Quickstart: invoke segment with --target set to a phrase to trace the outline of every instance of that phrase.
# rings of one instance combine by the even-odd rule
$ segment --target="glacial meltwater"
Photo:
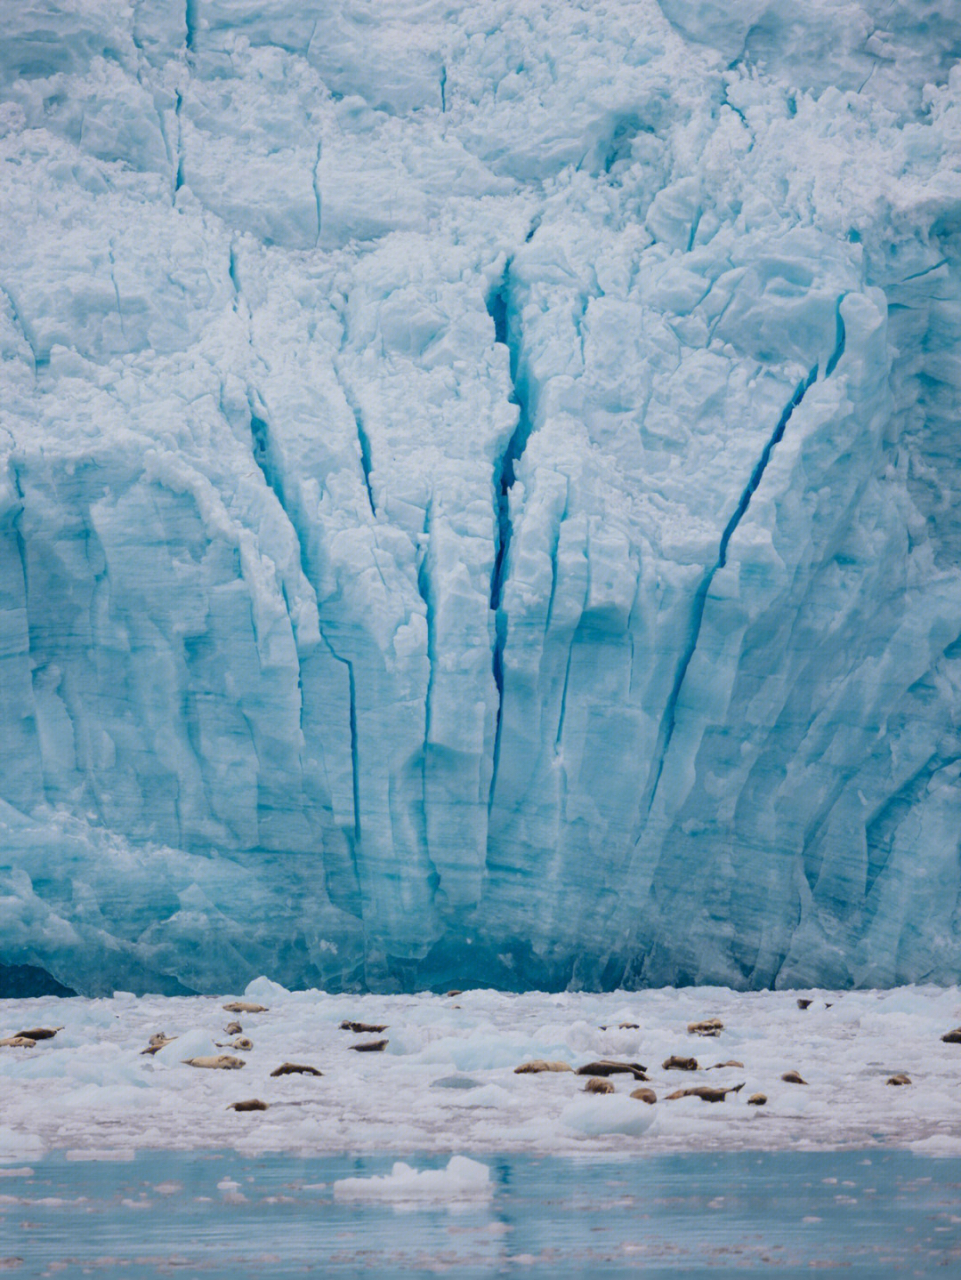
[[[477,1159],[415,1154],[402,1163],[388,1156],[243,1156],[231,1151],[180,1153],[143,1150],[128,1162],[75,1160],[56,1152],[28,1165],[0,1167],[0,1268],[31,1276],[196,1274],[206,1276],[322,1275],[597,1276],[808,1275],[812,1269],[834,1268],[869,1277],[945,1275],[961,1264],[961,1169],[956,1162],[891,1150],[875,1151],[690,1154],[597,1161],[490,1154]]]

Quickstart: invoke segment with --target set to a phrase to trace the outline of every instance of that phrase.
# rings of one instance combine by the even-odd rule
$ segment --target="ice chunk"
[[[418,1170],[403,1162],[395,1162],[390,1174],[343,1179],[334,1182],[333,1190],[336,1200],[387,1200],[404,1203],[435,1202],[454,1204],[458,1202],[484,1200],[492,1196],[493,1190],[489,1168],[485,1163],[462,1156],[452,1156],[445,1169]]]

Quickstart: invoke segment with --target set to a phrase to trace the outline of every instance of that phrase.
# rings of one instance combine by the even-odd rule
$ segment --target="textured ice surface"
[[[256,0],[33,0],[3,12],[0,511],[0,965],[31,966],[80,991],[216,991],[267,971],[289,984],[396,989],[415,985],[604,986],[696,981],[751,986],[947,980],[960,972],[961,474],[957,460],[961,336],[958,9],[952,0],[549,3]]]
[[[349,996],[310,991],[291,993],[261,978],[250,985],[247,996],[269,1007],[265,1013],[234,1015],[223,1011],[224,997],[142,997],[0,1000],[0,1038],[34,1025],[64,1026],[57,1036],[28,1049],[0,1047],[0,1162],[24,1163],[56,1149],[78,1159],[126,1159],[141,1149],[377,1153],[409,1158],[412,1152],[582,1154],[897,1146],[932,1155],[961,1156],[961,1106],[957,1086],[961,1046],[942,1042],[941,1034],[961,1023],[961,990],[955,986],[838,993],[808,989],[811,1007],[800,1011],[793,992],[740,992],[715,988],[517,995],[472,989],[453,999],[432,995]],[[629,1075],[613,1075],[614,1095],[588,1095],[577,1071],[515,1074],[515,1066],[534,1059],[561,1061],[575,1068],[601,1058],[643,1063],[658,1101],[652,1106],[629,1095],[638,1085]],[[183,1059],[218,1051],[227,1020],[237,1016],[252,1044],[242,1069],[225,1071],[191,1068]],[[387,1024],[388,1046],[380,1053],[356,1053],[350,1046],[371,1039],[339,1029],[343,1019]],[[432,1179],[415,1190],[401,1169],[390,1183],[358,1189],[406,1198],[433,1194]],[[674,1090],[699,1085],[734,1087],[745,1086],[716,1105],[695,1097],[667,1100]],[[725,1025],[717,1039],[688,1034],[688,1023],[715,1014]],[[479,1171],[454,1166],[448,1188],[484,1194],[472,1179]],[[284,1061],[314,1066],[323,1076],[270,1074]],[[697,1058],[698,1073],[662,1068],[671,1055]],[[152,1057],[141,1052],[158,1031],[178,1037]],[[254,1097],[269,1103],[267,1111],[233,1112],[229,1104]],[[456,1073],[477,1083],[470,1089],[432,1087]],[[911,1085],[887,1086],[889,1076],[907,1072]],[[781,1080],[791,1069],[800,1072],[806,1087]],[[757,1091],[769,1098],[762,1108],[746,1102]]]

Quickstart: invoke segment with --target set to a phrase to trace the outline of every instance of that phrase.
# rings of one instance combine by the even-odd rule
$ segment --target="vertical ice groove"
[[[185,9],[184,16],[186,36],[185,39],[186,50],[191,53],[195,47],[195,40],[197,25],[197,0],[185,0]]]
[[[440,75],[440,89],[441,109],[442,113],[446,113],[447,108],[446,95],[447,70],[446,65],[442,65]]]
[[[427,634],[428,680],[425,698],[425,745],[430,732],[431,716],[431,703],[436,655],[435,619],[429,562],[433,499],[429,497],[425,512],[422,549],[417,566],[417,589],[425,607]]]
[[[525,451],[532,429],[526,385],[518,373],[522,341],[519,315],[512,311],[512,258],[506,262],[500,283],[487,298],[487,310],[494,324],[495,342],[507,347],[511,387],[510,401],[518,407],[518,419],[503,454],[494,462],[494,483],[496,547],[491,579],[490,608],[495,614],[495,635],[492,656],[492,670],[497,696],[497,704],[489,801],[492,808],[496,786],[501,740],[504,686],[504,653],[508,632],[508,618],[502,602],[503,590],[509,567],[509,552],[512,533],[510,510],[510,491],[516,479],[516,466]]]
[[[570,483],[569,478],[565,477],[566,493],[564,506],[555,529],[550,548],[551,566],[551,585],[545,619],[544,633],[546,637],[551,625],[555,602],[559,568],[558,563],[559,548],[561,528],[567,518],[569,502]]]
[[[427,833],[426,817],[428,809],[428,747],[431,733],[432,705],[436,657],[436,622],[429,563],[433,500],[432,495],[428,500],[425,510],[422,547],[417,566],[417,589],[425,607],[427,634],[428,679],[425,696],[424,741],[421,763],[421,785],[422,803],[425,826],[424,844],[432,871],[431,875],[432,895],[436,893],[440,881],[427,844]]]
[[[235,309],[241,298],[242,292],[239,277],[236,253],[236,245],[232,241],[229,248],[228,268],[228,272],[235,296]]]
[[[174,193],[178,192],[184,184],[183,159],[183,144],[182,121],[181,116],[183,101],[182,93],[178,89],[175,94],[175,115],[177,127],[177,161],[174,185]]]
[[[40,366],[48,362],[38,356],[37,348],[15,299],[8,287],[0,285],[0,290],[6,298],[10,307],[13,321],[23,338],[30,351],[33,360],[35,377]]]
[[[312,179],[316,212],[316,228],[315,247],[320,241],[322,222],[322,198],[319,172],[322,154],[322,138],[318,138],[315,160],[312,173]]]
[[[353,417],[357,436],[362,474],[371,513],[376,517],[376,505],[371,484],[372,458],[370,440],[364,425],[361,409],[341,369],[340,361],[335,359],[334,368],[344,399]]]
[[[115,273],[115,260],[112,242],[108,251],[109,255],[111,282],[112,280],[116,301],[119,321],[122,335],[126,337],[124,318],[120,295]]]
[[[313,586],[304,539],[296,514],[288,504],[282,478],[278,472],[272,455],[270,427],[262,400],[253,389],[248,388],[248,407],[250,416],[253,458],[286,517],[296,540],[301,569],[304,579]],[[318,625],[322,641],[333,658],[347,668],[349,696],[349,723],[351,744],[352,790],[354,813],[354,840],[359,842],[361,834],[358,731],[355,677],[353,663],[335,650],[320,621],[318,608]]]
[[[836,306],[836,339],[835,346],[825,368],[825,377],[829,377],[835,369],[845,350],[846,336],[845,324],[841,312],[841,304],[846,295],[842,293],[838,298]]]
[[[710,587],[717,572],[725,566],[730,540],[747,510],[751,500],[759,485],[774,450],[783,437],[788,422],[817,377],[818,367],[816,363],[806,378],[799,383],[784,410],[771,436],[767,441],[720,539],[718,557],[704,575],[695,593],[688,641],[681,655],[662,718],[642,809],[644,816],[650,815],[675,727],[677,706],[681,690],[696,649]]]

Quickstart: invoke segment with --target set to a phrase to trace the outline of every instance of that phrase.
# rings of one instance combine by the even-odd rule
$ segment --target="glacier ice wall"
[[[33,0],[5,7],[0,45],[2,184],[0,255],[0,966],[32,966],[81,991],[234,989],[259,971],[289,983],[384,989],[447,983],[547,987],[718,981],[738,987],[957,979],[961,964],[961,271],[961,14],[953,0],[667,1],[398,0]]]

